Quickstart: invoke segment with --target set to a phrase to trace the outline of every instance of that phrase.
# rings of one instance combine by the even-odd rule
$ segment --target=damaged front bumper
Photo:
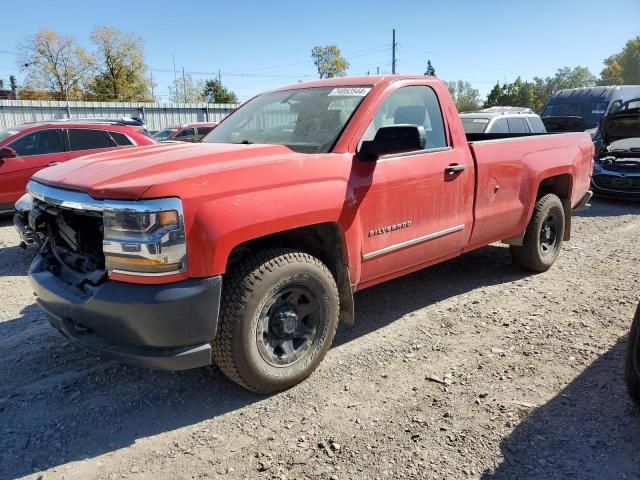
[[[81,288],[64,280],[64,275],[55,274],[41,255],[37,255],[33,261],[29,273],[30,281],[37,298],[37,303],[46,313],[50,323],[72,341],[93,352],[133,365],[162,370],[181,370],[205,366],[212,363],[210,343],[216,334],[222,282],[222,277],[191,279],[168,284],[146,285],[119,282],[108,280],[98,286],[85,285]]]

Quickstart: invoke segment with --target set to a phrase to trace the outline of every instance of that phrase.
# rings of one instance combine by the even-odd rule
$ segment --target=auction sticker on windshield
[[[328,96],[360,96],[365,97],[371,90],[371,88],[363,87],[339,87],[335,88],[329,92]]]

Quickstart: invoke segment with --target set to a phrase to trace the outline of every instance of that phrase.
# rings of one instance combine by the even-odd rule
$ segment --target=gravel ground
[[[284,393],[267,397],[250,394],[224,378],[215,367],[177,373],[147,371],[107,361],[73,346],[51,328],[34,304],[26,273],[32,252],[21,250],[8,219],[0,223],[0,478],[93,479],[223,478],[352,479],[386,478],[489,479],[640,479],[640,421],[626,395],[622,375],[627,333],[640,293],[640,205],[595,201],[592,209],[574,219],[574,240],[565,245],[559,261],[547,274],[529,275],[511,264],[507,247],[494,245],[449,262],[356,294],[357,326],[339,329],[337,340],[318,371],[308,381]]]

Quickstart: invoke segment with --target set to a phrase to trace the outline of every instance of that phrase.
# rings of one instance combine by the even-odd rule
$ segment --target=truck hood
[[[629,138],[636,138],[640,137],[640,109],[631,109],[629,110],[620,110],[615,113],[605,116],[602,121],[601,128],[605,147],[613,142]]]
[[[211,143],[203,144],[176,143],[124,149],[81,157],[40,171],[34,175],[33,179],[41,183],[62,188],[86,192],[96,198],[127,199],[138,199],[152,186],[166,184],[187,178],[211,174],[219,171],[249,167],[264,163],[290,160],[301,156],[284,146],[276,145],[215,144]]]

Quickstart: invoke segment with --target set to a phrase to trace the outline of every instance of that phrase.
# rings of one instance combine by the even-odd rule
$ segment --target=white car
[[[469,113],[461,113],[460,116],[462,120],[464,129],[467,134],[528,134],[542,134],[547,132],[541,118],[530,109],[526,108],[512,107],[492,107],[480,111]]]

